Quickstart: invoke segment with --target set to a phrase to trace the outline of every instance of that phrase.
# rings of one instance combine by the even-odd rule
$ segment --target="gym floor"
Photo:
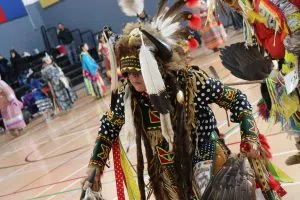
[[[32,121],[26,128],[23,135],[16,138],[8,134],[0,134],[0,200],[28,200],[39,199],[48,200],[52,199],[61,200],[70,200],[79,199],[81,191],[80,181],[86,174],[87,166],[98,130],[100,117],[108,109],[109,105],[110,97],[108,96],[100,100],[95,100],[91,97],[86,95],[83,89],[77,92],[80,98],[71,111],[58,116],[53,120],[47,123],[40,117]],[[282,199],[291,200],[299,199],[300,181],[299,165],[288,166],[284,163],[286,159],[297,152],[294,143],[294,139],[285,132],[282,132],[280,125],[272,125],[258,117],[256,103],[261,99],[259,84],[236,86],[246,94],[253,107],[253,112],[257,122],[260,131],[265,134],[270,144],[273,155],[273,161],[277,166],[285,171],[288,175],[294,179],[294,183],[282,183],[288,194]],[[193,61],[209,74],[208,66],[214,66],[219,76],[224,83],[230,83],[240,81],[229,73],[222,65],[217,53],[201,48],[192,54],[197,58]],[[225,134],[225,141],[234,153],[238,153],[240,139],[239,128],[238,124],[231,123],[229,128],[227,124],[226,115],[224,110],[213,104],[212,107],[218,120],[218,126],[221,132]],[[111,167],[105,170],[103,181],[103,195],[106,199],[111,200],[117,199],[116,193],[112,159],[111,159]],[[134,146],[128,153],[129,160],[135,165],[136,163],[136,154]],[[230,43],[242,40],[242,36],[237,33],[234,37],[233,32],[229,37]],[[126,147],[126,141],[121,133],[121,141]]]

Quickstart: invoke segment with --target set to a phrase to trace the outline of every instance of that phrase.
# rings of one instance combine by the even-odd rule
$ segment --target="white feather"
[[[119,0],[119,2],[118,2],[121,9],[127,16],[135,16],[142,13],[144,9],[144,0]]]
[[[111,90],[112,92],[117,90],[118,86],[118,82],[117,67],[117,63],[115,54],[113,45],[111,40],[109,40],[106,36],[106,34],[103,34],[105,40],[107,44],[108,52],[108,56],[110,61],[111,71]]]
[[[127,139],[128,143],[135,141],[136,128],[135,127],[133,119],[133,114],[131,104],[131,91],[129,86],[128,84],[125,88],[124,102],[125,116],[125,126],[124,124],[125,132],[125,139]]]
[[[176,23],[173,23],[169,25],[163,29],[161,31],[162,36],[167,38],[170,37],[177,31],[181,28],[180,25],[180,23],[178,22],[174,22]]]
[[[140,62],[142,75],[143,76],[146,87],[147,93],[150,94],[160,94],[161,91],[165,90],[165,86],[156,60],[152,53],[150,52],[149,48],[142,44],[139,55]]]
[[[160,114],[160,118],[162,133],[163,137],[166,139],[169,144],[169,151],[172,151],[173,149],[173,144],[174,132],[172,126],[170,115],[169,113],[167,114]]]

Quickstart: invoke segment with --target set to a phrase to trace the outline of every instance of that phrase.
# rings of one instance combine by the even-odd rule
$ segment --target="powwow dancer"
[[[300,44],[300,22],[299,1],[279,0],[261,0],[257,1],[251,0],[222,0],[236,10],[241,13],[244,19],[244,30],[247,47],[252,46],[256,47],[260,46],[268,55],[265,59],[263,54],[257,57],[246,56],[252,52],[245,52],[245,47],[235,45],[223,51],[224,66],[234,71],[240,71],[240,78],[248,80],[248,70],[260,72],[256,74],[268,73],[262,85],[262,92],[263,100],[259,105],[264,117],[269,120],[273,119],[276,122],[281,122],[284,128],[295,134],[296,144],[299,153],[288,158],[285,162],[289,165],[300,163],[300,130],[299,81],[299,66]],[[270,66],[271,59],[278,60],[279,67],[270,74],[270,70],[264,71],[266,66]],[[255,76],[252,72],[251,80],[259,80],[262,76]],[[244,71],[242,70],[243,66],[247,66]],[[251,51],[259,51],[254,49],[251,47]],[[243,50],[246,54],[242,54]]]
[[[84,181],[83,190],[88,195],[98,196],[98,199],[103,199],[101,192],[101,179],[111,148],[113,151],[118,199],[125,199],[123,188],[124,180],[130,199],[146,199],[144,175],[144,163],[142,141],[144,145],[150,179],[149,189],[158,200],[178,199],[199,199],[204,195],[212,197],[211,199],[255,199],[255,191],[256,185],[261,187],[261,191],[266,199],[278,199],[286,193],[278,182],[274,180],[267,167],[268,160],[264,149],[261,145],[258,136],[259,132],[252,114],[252,109],[245,95],[238,90],[224,85],[218,80],[211,78],[196,66],[187,66],[185,47],[180,45],[189,38],[185,45],[190,44],[191,38],[185,36],[186,30],[179,23],[188,20],[191,28],[198,28],[201,21],[198,17],[187,11],[179,12],[186,3],[190,6],[193,1],[178,0],[170,9],[165,9],[167,1],[163,0],[159,2],[159,8],[151,23],[128,23],[123,30],[123,34],[116,43],[115,48],[116,54],[113,54],[113,45],[109,43],[110,59],[114,67],[117,62],[126,80],[117,88],[116,69],[112,69],[112,100],[111,109],[102,117],[99,131],[89,165],[89,173],[96,172],[93,181]],[[241,156],[228,162],[230,152],[223,140],[219,135],[215,116],[208,104],[216,103],[220,106],[231,111],[231,122],[240,123],[241,135]],[[133,174],[118,137],[122,126],[129,141],[136,141],[137,153],[137,171],[138,187],[133,179]],[[206,184],[214,177],[219,177],[218,173],[223,172],[222,167],[225,163],[225,171],[231,163],[241,163],[231,167],[236,173],[221,179],[219,183],[225,184],[228,191],[219,197],[214,195],[215,187],[209,187],[209,191],[204,192]],[[136,2],[131,6],[127,4],[136,15],[145,8],[134,7],[142,2]],[[233,186],[225,182],[227,178],[235,179]]]

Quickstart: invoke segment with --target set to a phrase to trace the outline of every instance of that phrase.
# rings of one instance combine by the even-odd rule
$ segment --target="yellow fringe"
[[[91,81],[86,78],[84,78],[84,81],[85,85],[88,95],[96,96],[96,95],[93,88]]]
[[[287,51],[285,51],[285,56],[284,58],[285,62],[282,67],[282,70],[281,70],[283,74],[287,74],[293,70],[294,70],[294,69],[297,64],[297,59],[296,55]]]
[[[129,200],[139,200],[141,199],[139,190],[138,185],[134,177],[135,177],[132,168],[131,164],[121,143],[120,144],[120,155],[121,165],[124,173],[128,196],[129,196]]]

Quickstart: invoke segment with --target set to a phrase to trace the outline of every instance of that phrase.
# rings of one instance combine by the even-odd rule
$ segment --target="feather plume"
[[[259,102],[258,101],[257,108],[258,106],[259,116],[262,117],[265,121],[269,121],[268,120],[270,116],[270,111],[268,109],[266,104],[263,99]]]
[[[180,28],[180,23],[179,22],[173,23],[162,30],[161,31],[162,36],[166,38],[169,38],[168,42],[172,43],[173,45],[173,43],[177,41],[175,41],[170,38],[169,37],[175,34],[175,32],[179,30]]]
[[[231,71],[232,74],[237,77],[246,80],[261,80],[269,76],[273,68],[272,60],[265,59],[263,53],[264,52],[260,52],[257,46],[250,46],[247,48],[244,43],[236,43],[225,47],[223,50],[222,48],[220,57],[225,68]]]
[[[140,50],[139,59],[140,57],[141,70],[145,83],[147,89],[147,93],[151,95],[151,94],[155,94],[157,95],[165,91],[165,85],[161,74],[159,70],[158,64],[154,56],[150,51],[148,47],[146,47],[142,38],[142,44]]]
[[[117,90],[118,86],[118,82],[117,67],[116,55],[115,54],[113,45],[111,41],[107,38],[106,34],[103,34],[105,40],[107,44],[108,50],[108,56],[110,61],[111,71],[111,91],[114,92]]]
[[[193,14],[189,11],[184,11],[182,12],[181,12],[174,17],[172,21],[173,22],[182,22],[189,19],[189,15],[190,16]]]
[[[261,146],[263,152],[268,159],[271,159],[272,158],[272,154],[270,150],[270,146],[266,138],[263,134],[260,133],[259,135],[259,139]]]
[[[160,16],[161,16],[165,9],[167,4],[168,0],[160,0],[158,4],[158,7],[156,15],[154,16],[154,20],[155,20]]]
[[[171,118],[169,113],[165,114],[160,114],[160,118],[162,130],[162,134],[163,136],[169,144],[169,151],[173,151],[173,146],[174,132],[172,127]]]
[[[177,0],[173,6],[171,7],[170,8],[166,13],[164,16],[164,19],[170,18],[171,17],[175,17],[173,16],[177,15],[179,10],[184,7],[185,3],[185,1],[183,0]]]
[[[119,6],[120,6],[122,11],[128,16],[135,16],[142,13],[144,9],[144,0],[119,0]]]
[[[150,51],[145,45],[142,36],[141,32],[141,37],[142,43],[139,56],[140,60],[142,76],[143,76],[146,87],[147,92],[150,96],[150,101],[158,111],[160,114],[161,125],[162,129],[162,133],[165,138],[170,144],[170,149],[172,148],[173,136],[174,135],[173,131],[169,112],[170,108],[169,103],[167,98],[167,94],[165,89],[165,85],[156,60],[152,53]]]

